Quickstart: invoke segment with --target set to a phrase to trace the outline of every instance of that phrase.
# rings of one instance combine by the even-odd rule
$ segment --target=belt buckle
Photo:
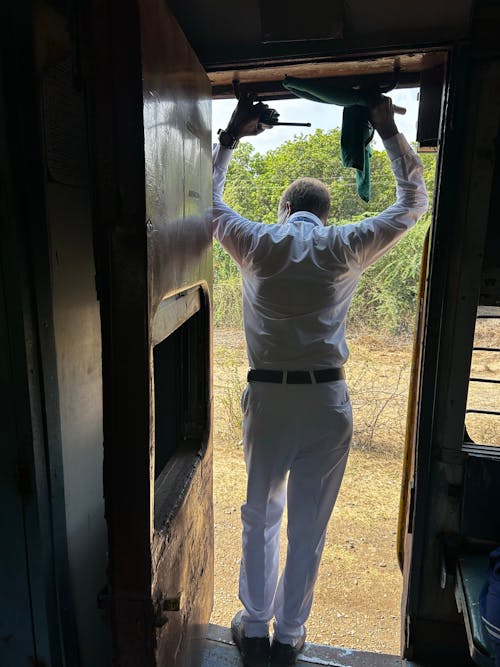
[[[294,370],[288,374],[294,378],[290,380],[290,383],[295,384],[311,384],[311,378],[310,371],[304,370]]]

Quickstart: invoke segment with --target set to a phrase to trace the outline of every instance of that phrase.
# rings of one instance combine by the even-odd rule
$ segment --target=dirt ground
[[[354,443],[341,491],[330,524],[311,615],[307,627],[309,641],[389,653],[399,653],[401,577],[396,558],[396,535],[401,473],[404,424],[411,346],[409,342],[390,345],[381,339],[364,337],[350,341],[351,356],[347,369],[354,411],[355,428]],[[239,400],[247,368],[242,332],[216,330],[214,342],[215,429],[214,433],[215,561],[215,601],[212,622],[228,626],[233,615],[240,607],[237,590],[240,555],[240,506],[244,502],[245,476],[241,442]]]
[[[399,653],[401,578],[396,556],[396,537],[411,349],[411,342],[364,335],[350,340],[351,357],[346,367],[354,415],[354,431],[353,446],[340,494],[331,519],[311,615],[307,627],[309,641],[387,653]],[[237,592],[240,551],[240,509],[245,493],[245,474],[241,442],[240,396],[245,384],[247,365],[242,331],[216,330],[214,338],[214,410],[215,418],[214,441],[215,553],[215,601],[212,622],[228,626],[233,615],[240,607]],[[469,414],[466,419],[467,427],[475,442],[500,446],[500,421],[488,415]],[[499,409],[500,385],[471,382],[467,408]],[[472,358],[471,377],[497,378],[500,371],[500,358],[491,352],[475,351]],[[498,320],[477,320],[475,346],[500,347]]]

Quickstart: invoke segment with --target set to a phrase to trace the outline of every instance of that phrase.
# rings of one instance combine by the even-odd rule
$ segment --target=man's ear
[[[279,224],[283,224],[289,217],[291,213],[291,205],[289,201],[285,201],[284,204],[279,207],[278,216],[278,222]]]

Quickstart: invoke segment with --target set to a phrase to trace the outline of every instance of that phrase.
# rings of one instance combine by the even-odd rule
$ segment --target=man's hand
[[[261,115],[268,106],[261,102],[257,102],[255,94],[251,93],[245,93],[240,96],[237,106],[232,115],[226,130],[231,135],[238,140],[245,136],[255,136],[263,132],[265,128],[260,125],[259,120]]]
[[[398,133],[398,129],[394,120],[394,113],[392,101],[390,98],[382,95],[377,95],[377,96],[367,101],[370,114],[370,119],[372,124],[383,140],[387,139]]]

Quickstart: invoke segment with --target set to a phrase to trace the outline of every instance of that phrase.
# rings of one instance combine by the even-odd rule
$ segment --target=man
[[[214,151],[214,234],[240,267],[243,279],[243,311],[249,365],[248,384],[242,396],[244,453],[248,478],[246,503],[242,507],[243,540],[239,593],[244,609],[233,618],[232,633],[246,666],[293,665],[305,641],[305,623],[309,614],[327,527],[345,469],[352,433],[352,412],[343,369],[349,353],[344,336],[346,317],[358,280],[365,269],[391,248],[428,208],[421,161],[395,126],[391,100],[380,96],[370,109],[371,121],[384,142],[397,183],[397,202],[376,217],[344,226],[326,226],[330,207],[329,191],[319,180],[303,178],[291,184],[280,199],[277,224],[267,225],[245,219],[223,203],[222,196],[227,167],[237,140],[263,131],[258,121],[264,107],[248,96],[240,100]],[[288,547],[285,569],[278,581],[280,525],[286,500],[288,509]],[[269,623],[274,616],[274,638],[270,646]]]

